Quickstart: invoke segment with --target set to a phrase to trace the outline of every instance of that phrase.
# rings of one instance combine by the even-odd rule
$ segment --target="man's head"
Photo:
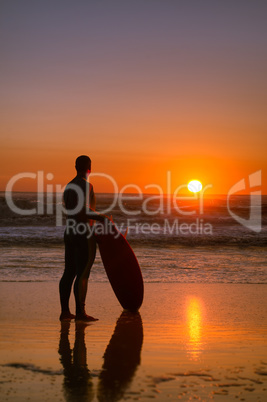
[[[77,171],[77,173],[83,174],[86,173],[90,173],[91,171],[91,160],[88,156],[84,155],[82,155],[77,158],[75,163],[75,167]]]

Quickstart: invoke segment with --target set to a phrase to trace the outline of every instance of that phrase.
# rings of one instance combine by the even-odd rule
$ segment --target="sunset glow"
[[[263,4],[256,7],[253,2],[247,2],[241,15],[239,5],[233,2],[228,6],[223,2],[211,2],[207,8],[197,1],[184,3],[168,1],[154,2],[135,1],[116,3],[79,2],[64,2],[63,12],[61,2],[19,2],[13,7],[12,2],[4,2],[1,8],[2,65],[1,70],[2,80],[0,173],[0,190],[4,191],[11,177],[21,172],[36,173],[41,170],[46,174],[51,173],[55,176],[49,183],[64,185],[75,175],[74,161],[79,154],[88,154],[92,160],[92,172],[109,174],[117,181],[119,189],[131,182],[139,186],[145,194],[153,191],[145,186],[153,184],[163,187],[167,171],[171,171],[175,180],[171,191],[192,179],[196,171],[205,184],[212,184],[209,194],[226,194],[235,183],[261,168],[263,177],[267,172],[266,151],[267,147],[265,101],[266,63],[266,17]],[[96,192],[113,192],[109,182],[97,178],[94,182]],[[19,181],[15,191],[36,191],[34,180]],[[267,194],[267,180],[263,184],[262,193]]]

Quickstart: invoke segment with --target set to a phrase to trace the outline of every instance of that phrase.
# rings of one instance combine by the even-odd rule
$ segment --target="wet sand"
[[[208,284],[170,284],[150,283],[145,285],[145,298],[139,314],[123,313],[108,283],[90,283],[87,301],[87,312],[101,319],[89,325],[74,322],[61,324],[59,320],[58,284],[54,282],[1,282],[0,287],[0,351],[1,355],[0,376],[0,393],[2,401],[84,401],[155,400],[159,401],[174,400],[228,400],[265,401],[267,397],[267,285]]]

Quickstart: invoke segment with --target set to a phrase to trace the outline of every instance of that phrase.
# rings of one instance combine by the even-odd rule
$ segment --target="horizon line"
[[[145,192],[140,193],[136,192],[137,193],[124,193],[123,191],[122,195],[134,195],[136,196],[141,195],[145,195],[158,196],[158,197],[162,196],[166,196],[173,195],[173,193],[166,193],[162,194],[162,195],[158,193],[143,193]],[[246,193],[242,194],[231,194],[231,198],[233,196],[267,196],[267,193],[261,194],[257,194]],[[220,196],[226,196],[229,194],[225,193],[215,193],[209,194],[205,193],[205,197]],[[95,194],[102,195],[107,195],[120,194],[120,192],[116,193],[114,192],[95,192]],[[36,194],[39,192],[37,191],[14,191],[10,193],[25,193]],[[44,191],[43,194],[55,194],[64,193],[62,192],[58,192],[54,191],[52,192],[48,192]],[[190,196],[190,194],[181,192],[180,194],[185,196]],[[6,190],[0,190],[0,193],[6,193]],[[194,196],[192,192],[192,199],[193,197]]]

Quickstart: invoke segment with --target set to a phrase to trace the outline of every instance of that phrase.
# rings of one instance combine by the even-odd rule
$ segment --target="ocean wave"
[[[205,199],[203,205],[190,200],[183,200],[176,204],[172,203],[170,205],[155,198],[150,200],[150,196],[146,195],[140,200],[135,197],[129,197],[120,202],[115,198],[116,202],[114,202],[114,196],[102,194],[98,196],[97,209],[100,212],[106,211],[107,215],[113,215],[114,219],[120,222],[129,219],[138,219],[139,221],[150,220],[159,221],[166,218],[170,219],[181,218],[189,221],[193,219],[200,218],[211,221],[215,223],[224,221],[235,222],[228,209],[226,196],[212,199]],[[18,226],[27,225],[31,226],[39,223],[39,226],[55,225],[56,220],[56,216],[60,211],[62,201],[62,197],[54,195],[47,200],[47,194],[43,200],[38,198],[37,194],[33,193],[15,193],[12,197],[12,201],[17,211],[8,203],[6,197],[0,194],[0,226],[11,226],[11,224]],[[234,197],[230,204],[230,211],[244,218],[249,218],[250,213],[258,209],[261,205],[262,220],[266,219],[267,215],[267,196],[262,196],[261,203],[254,206],[254,204],[250,205],[250,197],[245,196],[241,197]],[[31,210],[33,214],[27,215]],[[145,200],[150,202],[145,204]]]
[[[114,221],[123,234],[128,227],[127,238],[132,246],[147,247],[158,247],[162,246],[166,247],[183,246],[191,247],[200,246],[221,246],[225,245],[263,247],[267,245],[267,196],[262,196],[261,217],[262,232],[257,233],[239,224],[228,212],[226,196],[219,196],[204,200],[203,211],[198,210],[196,201],[182,200],[178,210],[172,206],[169,211],[165,208],[159,209],[160,197],[152,199],[147,194],[141,201],[136,197],[126,197],[122,204],[116,203],[108,215],[112,214]],[[47,207],[40,207],[40,201],[35,193],[14,193],[13,198],[14,204],[22,210],[39,209],[43,213],[30,215],[21,215],[11,210],[8,205],[4,194],[0,195],[0,244],[6,246],[62,246],[66,218],[62,218],[61,226],[56,226],[56,205],[61,202],[60,198],[55,196],[49,198],[51,213],[48,213]],[[231,210],[243,219],[248,219],[250,211],[250,196],[234,196],[231,200]],[[113,195],[101,193],[98,197],[98,210],[102,211],[111,205],[113,201]],[[144,200],[149,200],[148,207],[150,215],[142,209]],[[205,226],[211,228],[208,233],[204,231]],[[183,225],[188,229],[188,233],[184,233]],[[184,211],[190,213],[185,215]]]
[[[157,235],[139,234],[134,233],[127,235],[127,240],[133,247],[137,246],[142,248],[147,247],[157,248],[158,247],[175,247],[184,246],[188,247],[207,246],[217,247],[218,246],[261,247],[267,247],[267,232],[260,234],[230,231],[225,230],[224,232],[216,232],[211,235],[175,235],[162,233]],[[50,227],[32,228],[25,227],[15,228],[0,228],[0,245],[4,246],[47,247],[63,247],[64,243],[63,238],[64,228],[56,229]]]

